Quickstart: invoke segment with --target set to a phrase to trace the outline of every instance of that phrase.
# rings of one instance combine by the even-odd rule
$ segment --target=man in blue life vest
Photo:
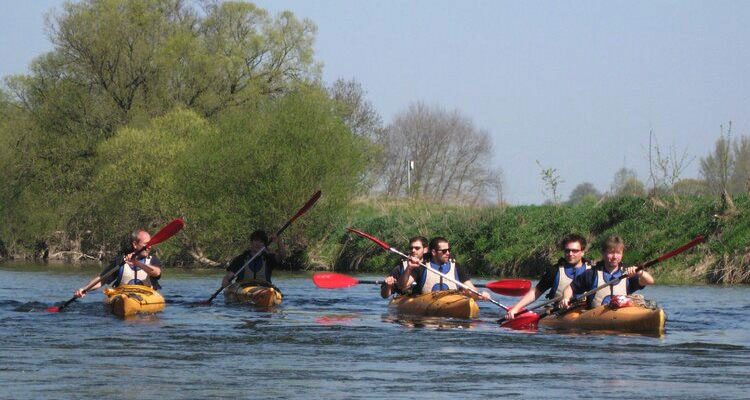
[[[397,281],[398,288],[405,293],[414,282],[411,292],[414,294],[425,294],[437,291],[446,290],[455,290],[459,288],[455,283],[448,280],[428,270],[437,271],[452,278],[452,279],[461,283],[477,292],[477,290],[472,283],[469,276],[451,256],[451,249],[448,240],[442,237],[436,237],[429,242],[430,262],[426,264],[427,268],[421,267],[419,264],[420,259],[415,257],[410,257],[410,261]],[[481,296],[471,295],[476,299],[482,300],[491,298],[489,292],[485,291]]]
[[[406,290],[403,290],[395,284],[398,280],[411,265],[411,269],[419,268],[419,263],[413,260],[421,260],[425,263],[429,262],[429,254],[427,251],[428,239],[422,236],[416,236],[409,240],[409,254],[411,258],[407,260],[403,260],[397,265],[393,269],[390,275],[385,278],[385,282],[381,286],[381,298],[389,298],[394,291],[398,294],[403,294],[407,293],[414,280],[407,277]]]
[[[592,267],[590,262],[584,258],[587,241],[583,236],[576,234],[568,234],[560,241],[560,248],[563,252],[563,258],[560,258],[556,265],[549,267],[538,283],[535,288],[530,289],[518,302],[507,311],[506,315],[506,319],[513,319],[518,311],[524,307],[537,299],[545,292],[549,290],[547,298],[551,299],[562,295],[565,288],[569,286],[573,279]]]
[[[231,280],[240,268],[258,252],[266,246],[264,254],[258,256],[246,267],[242,270],[237,278],[237,282],[244,282],[253,281],[265,284],[271,284],[271,278],[273,270],[279,266],[286,255],[286,251],[282,243],[278,240],[271,240],[277,247],[277,252],[273,253],[267,248],[271,242],[264,230],[255,230],[250,237],[250,248],[233,259],[227,267],[227,272],[222,280],[222,286],[225,287],[229,285]]]
[[[603,259],[595,267],[575,278],[568,288],[566,288],[559,306],[562,310],[568,308],[574,295],[578,295],[620,278],[627,276],[616,284],[598,291],[587,298],[588,307],[593,308],[609,303],[613,296],[627,296],[634,292],[654,283],[653,277],[644,270],[637,271],[637,267],[625,268],[621,261],[625,247],[623,239],[618,236],[609,236],[602,246]]]
[[[161,288],[158,282],[161,276],[161,264],[159,260],[156,256],[150,256],[150,247],[144,247],[151,239],[150,234],[143,230],[138,230],[131,234],[129,249],[122,254],[117,256],[111,264],[100,273],[101,281],[98,276],[93,279],[82,288],[78,289],[74,294],[77,297],[81,298],[85,296],[84,289],[98,280],[100,281],[92,286],[88,291],[94,290],[100,287],[104,284],[108,284],[113,287],[117,287],[125,285],[142,285],[157,289]],[[104,275],[116,268],[118,270],[104,277]],[[139,249],[143,249],[136,254],[135,251]]]

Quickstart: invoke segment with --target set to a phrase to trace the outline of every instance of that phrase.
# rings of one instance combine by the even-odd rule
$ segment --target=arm
[[[486,300],[491,298],[491,296],[489,292],[485,290],[485,291],[481,292],[480,291],[481,295],[477,295],[476,293],[472,292],[470,292],[470,296],[476,300]],[[475,287],[471,281],[472,280],[468,280],[461,282],[461,283],[465,285],[469,288],[477,292],[479,292],[479,290]]]
[[[537,288],[532,288],[514,305],[507,312],[506,319],[513,319],[516,313],[527,305],[531,303],[537,299],[542,295],[542,291]]]
[[[81,298],[85,296],[87,291],[95,290],[102,286],[101,280],[99,276],[97,276],[89,281],[86,285],[79,289],[74,292],[74,295],[79,298]]]
[[[283,259],[287,257],[287,250],[285,246],[281,240],[279,240],[275,235],[271,237],[271,241],[276,244],[277,251],[273,254],[276,261],[276,262],[280,264],[283,260]]]
[[[396,279],[391,276],[389,276],[385,278],[385,282],[381,285],[381,297],[385,299],[391,296]]]
[[[397,282],[398,287],[402,292],[406,292],[413,283],[414,279],[412,278],[412,274],[416,269],[420,267],[419,260],[410,258],[407,265],[406,269],[399,275]]]
[[[222,280],[222,287],[226,287],[229,286],[231,280],[234,276],[234,272],[230,271],[228,271],[224,276]]]
[[[160,278],[161,274],[160,264],[153,264],[151,265],[143,263],[137,260],[129,261],[129,264],[137,266],[145,272],[151,277],[156,278]]]
[[[559,304],[559,308],[564,309],[565,309],[569,308],[571,300],[572,300],[573,296],[573,291],[572,284],[565,288],[563,294],[563,298],[560,302]]]

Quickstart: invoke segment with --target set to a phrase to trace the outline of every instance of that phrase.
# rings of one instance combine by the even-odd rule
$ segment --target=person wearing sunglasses
[[[591,269],[591,263],[588,259],[584,258],[587,242],[583,236],[576,234],[567,234],[560,242],[560,248],[563,253],[563,257],[558,260],[557,264],[548,268],[536,286],[532,288],[514,305],[506,312],[506,319],[513,319],[516,313],[524,307],[537,299],[545,292],[549,290],[547,298],[551,299],[562,295],[564,291],[576,277],[581,275],[587,270]]]
[[[437,291],[448,290],[455,290],[459,288],[455,283],[447,280],[435,273],[431,273],[428,269],[438,271],[450,277],[476,291],[476,289],[470,280],[469,276],[452,257],[451,248],[448,240],[442,237],[436,237],[431,240],[429,244],[430,259],[426,269],[420,266],[413,257],[398,282],[400,288],[403,290],[405,282],[414,282],[412,289],[412,293],[417,294],[425,294]],[[490,293],[486,291],[482,293],[481,299],[486,299],[490,298]]]
[[[427,250],[428,239],[422,236],[414,236],[409,241],[409,259],[403,261],[396,265],[389,276],[385,278],[385,282],[381,286],[381,298],[389,298],[394,292],[398,294],[407,294],[415,280],[411,277],[411,272],[414,268],[418,268],[420,260],[425,263],[429,262],[429,254]],[[404,277],[403,281],[403,285],[398,284],[402,276]],[[408,270],[408,274],[404,272]]]
[[[563,298],[558,306],[562,309],[568,309],[574,295],[579,295],[606,283],[616,281],[621,278],[618,282],[593,294],[586,299],[589,309],[608,304],[616,296],[623,299],[634,292],[654,283],[653,277],[644,270],[639,270],[633,266],[625,268],[622,262],[623,253],[625,248],[624,240],[618,236],[609,236],[602,246],[603,259],[592,269],[575,278],[568,288],[564,289]]]

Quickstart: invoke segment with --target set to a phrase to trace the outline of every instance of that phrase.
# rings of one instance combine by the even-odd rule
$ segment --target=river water
[[[80,266],[0,264],[0,399],[125,398],[324,398],[329,399],[396,398],[454,399],[458,397],[479,398],[624,398],[737,399],[750,397],[750,287],[653,286],[641,293],[657,302],[667,311],[667,333],[662,337],[561,333],[552,331],[520,332],[498,328],[499,309],[488,302],[481,305],[480,319],[474,322],[439,320],[427,324],[390,315],[376,285],[361,285],[341,290],[317,290],[308,275],[276,274],[274,283],[284,291],[284,305],[270,313],[243,306],[226,305],[220,295],[211,307],[197,307],[190,304],[207,298],[220,286],[220,271],[165,271],[161,283],[168,303],[164,313],[122,321],[104,312],[101,291],[94,292],[57,314],[47,313],[45,308],[70,298],[73,290],[95,275],[98,269]],[[498,301],[510,305],[515,299],[494,295]]]

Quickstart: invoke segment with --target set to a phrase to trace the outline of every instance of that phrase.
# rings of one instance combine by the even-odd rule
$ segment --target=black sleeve
[[[537,284],[536,288],[541,294],[551,289],[554,283],[558,269],[558,266],[549,266],[545,272],[545,273]]]
[[[626,286],[627,288],[627,293],[628,295],[645,288],[645,286],[640,285],[639,278],[638,276],[634,276],[629,278],[628,278]]]
[[[155,256],[151,256],[150,265],[155,265],[153,266],[161,267],[162,265],[160,260],[157,256],[153,255]]]
[[[396,279],[397,279],[400,277],[402,268],[401,264],[397,264],[392,270],[390,274],[390,276]]]
[[[277,261],[276,256],[274,253],[267,253],[264,255],[266,263],[266,268],[268,268],[270,274],[273,270],[279,267],[280,265],[281,264]]]
[[[592,289],[594,284],[594,280],[596,276],[596,270],[592,269],[588,269],[582,274],[576,277],[571,284],[573,291],[574,295],[579,295],[587,291]]]
[[[106,274],[112,270],[120,266],[124,261],[123,255],[118,255],[107,265],[99,275],[102,276]],[[115,271],[108,276],[101,278],[101,285],[107,285],[112,283],[117,277],[118,273]]]
[[[230,263],[226,269],[228,271],[235,273],[243,266],[249,253],[249,250],[248,250],[235,257]]]
[[[155,256],[151,256],[150,265],[156,266],[157,267],[161,267],[162,265],[159,258],[158,257],[154,255]],[[151,277],[151,279],[153,279],[157,280],[161,278],[161,273],[159,276],[155,277]]]
[[[470,275],[457,263],[456,262],[455,266],[457,273],[459,282],[463,283],[471,279]]]

